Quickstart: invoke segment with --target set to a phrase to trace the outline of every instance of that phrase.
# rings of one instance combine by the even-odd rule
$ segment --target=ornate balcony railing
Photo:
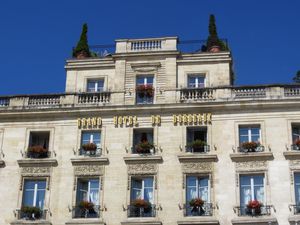
[[[184,205],[184,216],[212,216],[213,214],[213,207],[212,203],[204,203],[203,206],[199,207],[195,207],[191,206],[187,203],[188,204]]]
[[[233,91],[236,99],[237,98],[262,98],[266,97],[266,88],[262,87],[246,87],[244,88],[234,88]]]
[[[28,105],[31,106],[45,106],[50,105],[52,106],[61,104],[60,103],[60,95],[45,95],[43,96],[30,96],[28,101]]]
[[[236,149],[238,149],[238,152],[243,153],[263,152],[265,151],[265,147],[261,145],[257,147],[252,149],[248,148],[247,148],[240,146]]]
[[[210,145],[206,145],[202,146],[198,146],[196,147],[190,146],[185,146],[186,152],[195,153],[208,153],[210,150]]]
[[[79,206],[74,206],[72,209],[72,218],[100,218],[101,214],[101,207],[99,205],[95,205],[89,209],[83,208]]]
[[[41,210],[37,213],[29,213],[25,212],[20,209],[16,209],[16,215],[15,213],[17,220],[46,220],[47,216],[48,210],[45,209]]]
[[[298,151],[300,151],[300,146],[296,144],[292,144],[291,146],[291,150]]]
[[[155,155],[157,153],[157,149],[155,147],[148,149],[143,150],[141,151],[135,146],[133,147],[131,147],[131,153],[134,154],[149,155]]]
[[[299,205],[296,204],[295,205],[291,205],[289,206],[291,210],[292,209],[294,215],[300,214],[300,205],[298,204]]]
[[[127,213],[128,217],[155,217],[156,215],[156,206],[155,204],[151,204],[149,207],[145,208],[141,207],[137,207],[133,205],[128,205],[127,209]]]
[[[258,216],[271,215],[271,210],[272,206],[270,205],[264,205],[266,206],[262,206],[256,209],[252,209],[247,207],[248,206],[239,206],[234,208],[235,211],[238,216]]]
[[[300,86],[293,86],[289,87],[285,87],[284,90],[284,95],[285,97],[289,97],[300,96]]]
[[[32,152],[27,150],[25,154],[24,153],[25,158],[38,159],[47,158],[51,158],[52,156],[52,152],[47,150],[46,152]]]
[[[78,152],[79,154],[79,155],[83,156],[92,157],[100,157],[102,154],[102,148],[98,147],[97,148],[96,150],[85,150],[81,148],[80,148]]]
[[[215,89],[209,88],[190,88],[188,89],[182,89],[180,92],[180,100],[183,101],[211,101],[215,99]]]
[[[110,101],[110,92],[96,92],[94,93],[84,93],[78,94],[78,104],[92,104],[105,103],[109,103]]]
[[[0,107],[5,107],[9,106],[10,100],[9,102],[10,99],[5,97],[1,98],[3,97],[0,97]]]

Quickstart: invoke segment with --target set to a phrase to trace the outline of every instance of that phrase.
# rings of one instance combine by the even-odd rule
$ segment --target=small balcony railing
[[[180,90],[180,100],[183,101],[211,101],[215,99],[215,89],[209,88],[188,88]]]
[[[261,145],[259,146],[258,146],[255,148],[247,148],[240,146],[236,149],[238,149],[238,152],[243,153],[252,153],[259,152],[263,152],[265,151],[265,147]]]
[[[233,90],[235,98],[265,98],[266,96],[266,88],[264,87],[241,87],[237,88],[234,88]]]
[[[271,215],[271,210],[272,206],[270,205],[266,205],[255,209],[248,208],[247,206],[241,206],[235,207],[235,212],[236,212],[238,216],[258,216]]]
[[[97,148],[96,150],[85,150],[82,148],[80,148],[78,152],[80,156],[93,157],[100,157],[102,154],[102,148],[98,147]]]
[[[48,150],[44,152],[32,152],[27,150],[24,156],[25,156],[25,158],[35,159],[50,158],[52,157],[52,152]]]
[[[300,151],[300,145],[294,144],[292,145],[291,146],[291,150],[298,151]]]
[[[210,150],[210,145],[206,145],[202,146],[196,146],[198,147],[192,146],[185,146],[186,152],[193,153],[208,153]]]
[[[127,213],[128,217],[155,217],[156,215],[156,205],[154,204],[152,204],[147,207],[148,208],[139,207],[132,205],[128,205],[127,209]]]
[[[88,209],[87,208],[83,208],[79,206],[74,206],[72,209],[72,218],[100,218],[101,213],[101,207],[98,205],[94,205],[94,206]]]
[[[293,214],[296,215],[300,214],[300,205],[298,204],[299,205],[294,204],[296,205],[290,205],[290,209],[292,209]]]
[[[143,149],[142,151],[140,150],[135,146],[130,148],[132,149],[131,150],[132,154],[136,154],[147,155],[154,155],[158,152],[157,151],[155,147],[148,149]]]
[[[191,206],[187,203],[188,204],[184,205],[184,216],[212,216],[213,214],[213,207],[212,203],[204,203],[203,206],[195,207]]]
[[[77,94],[78,96],[78,104],[92,104],[105,103],[109,103],[110,101],[111,93],[109,92],[94,92],[92,93],[83,93]]]
[[[28,100],[28,105],[31,106],[51,106],[60,105],[60,95],[44,95],[40,96],[30,96]]]
[[[0,107],[5,107],[9,106],[10,100],[10,98],[4,98],[6,97],[2,98],[1,96],[0,101]]]
[[[48,210],[44,209],[39,211],[40,212],[34,213],[30,213],[22,211],[24,210],[18,209],[16,211],[16,218],[19,220],[46,220],[47,216],[47,214]]]

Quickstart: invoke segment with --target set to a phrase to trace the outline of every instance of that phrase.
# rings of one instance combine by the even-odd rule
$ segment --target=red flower
[[[248,202],[247,207],[247,208],[252,209],[260,209],[262,205],[262,203],[257,200],[252,200]]]

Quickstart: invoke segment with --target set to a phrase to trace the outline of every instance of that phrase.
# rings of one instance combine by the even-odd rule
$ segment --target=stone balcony
[[[196,88],[160,89],[161,94],[168,98],[168,104],[181,103],[198,103],[217,102],[221,103],[229,102],[258,101],[277,100],[300,99],[300,85],[265,85],[263,86],[232,86],[224,87],[202,88],[194,89]],[[84,93],[73,93],[53,94],[31,95],[0,96],[0,110],[23,109],[45,109],[69,107],[87,107],[121,105],[125,105],[124,101],[122,100],[126,94],[126,90],[122,91],[114,92]],[[160,101],[156,100],[154,104],[166,104],[165,101]],[[133,94],[131,105],[135,105],[134,96]],[[153,104],[146,104],[149,106]]]

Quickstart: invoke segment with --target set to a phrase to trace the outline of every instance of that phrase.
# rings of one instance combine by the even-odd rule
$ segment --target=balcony
[[[249,148],[242,146],[240,146],[236,149],[238,149],[238,152],[243,153],[253,153],[264,152],[265,150],[264,146],[260,145],[254,148]]]
[[[235,149],[233,149],[233,153],[229,155],[231,156],[232,161],[237,162],[253,161],[272,160],[274,159],[273,153],[272,153],[270,148],[269,147],[269,151],[265,151],[265,147],[262,145],[260,145],[254,148],[248,148],[241,146],[240,146]]]
[[[270,216],[271,214],[271,208],[274,206],[269,205],[265,205],[255,209],[251,209],[246,206],[239,206],[234,208],[235,213],[239,216],[248,216],[253,217],[266,216]]]
[[[214,101],[216,97],[216,93],[215,95],[216,90],[211,88],[190,88],[188,89],[182,89],[180,92],[180,101],[183,102],[196,102],[201,101],[199,102],[206,101]]]
[[[184,205],[184,216],[212,216],[213,214],[213,207],[212,203],[204,203],[203,206],[199,207],[195,207],[191,206],[188,204]]]
[[[56,153],[53,151],[49,151],[48,149],[44,149],[41,151],[30,151],[27,149],[23,152],[21,152],[22,159],[17,160],[18,163],[20,167],[31,166],[57,166]]]
[[[74,206],[72,209],[72,217],[73,219],[84,218],[100,218],[101,214],[101,207],[98,205],[94,205],[93,207],[89,208],[83,208],[78,206]]]
[[[154,204],[152,204],[147,207],[146,208],[134,206],[135,205],[128,205],[127,210],[127,216],[130,217],[156,217],[156,205]]]
[[[288,159],[291,160],[300,159],[300,146],[297,144],[292,144],[289,150],[287,146],[286,150],[288,151],[283,152],[283,154],[287,160]]]
[[[15,210],[15,213],[16,221],[13,221],[11,224],[15,225],[20,224],[45,224],[49,225],[52,224],[48,221],[47,220],[48,215],[48,210],[44,209],[42,210],[38,210],[38,208],[33,207],[36,209],[35,212],[27,212],[22,209],[23,210],[19,209]]]
[[[191,153],[205,153],[203,154],[210,152],[210,145],[205,145],[203,146],[185,146],[185,148],[186,152]]]
[[[90,157],[100,157],[102,154],[102,148],[98,147],[97,148],[96,150],[85,150],[82,148],[81,147],[78,151],[79,156]]]

